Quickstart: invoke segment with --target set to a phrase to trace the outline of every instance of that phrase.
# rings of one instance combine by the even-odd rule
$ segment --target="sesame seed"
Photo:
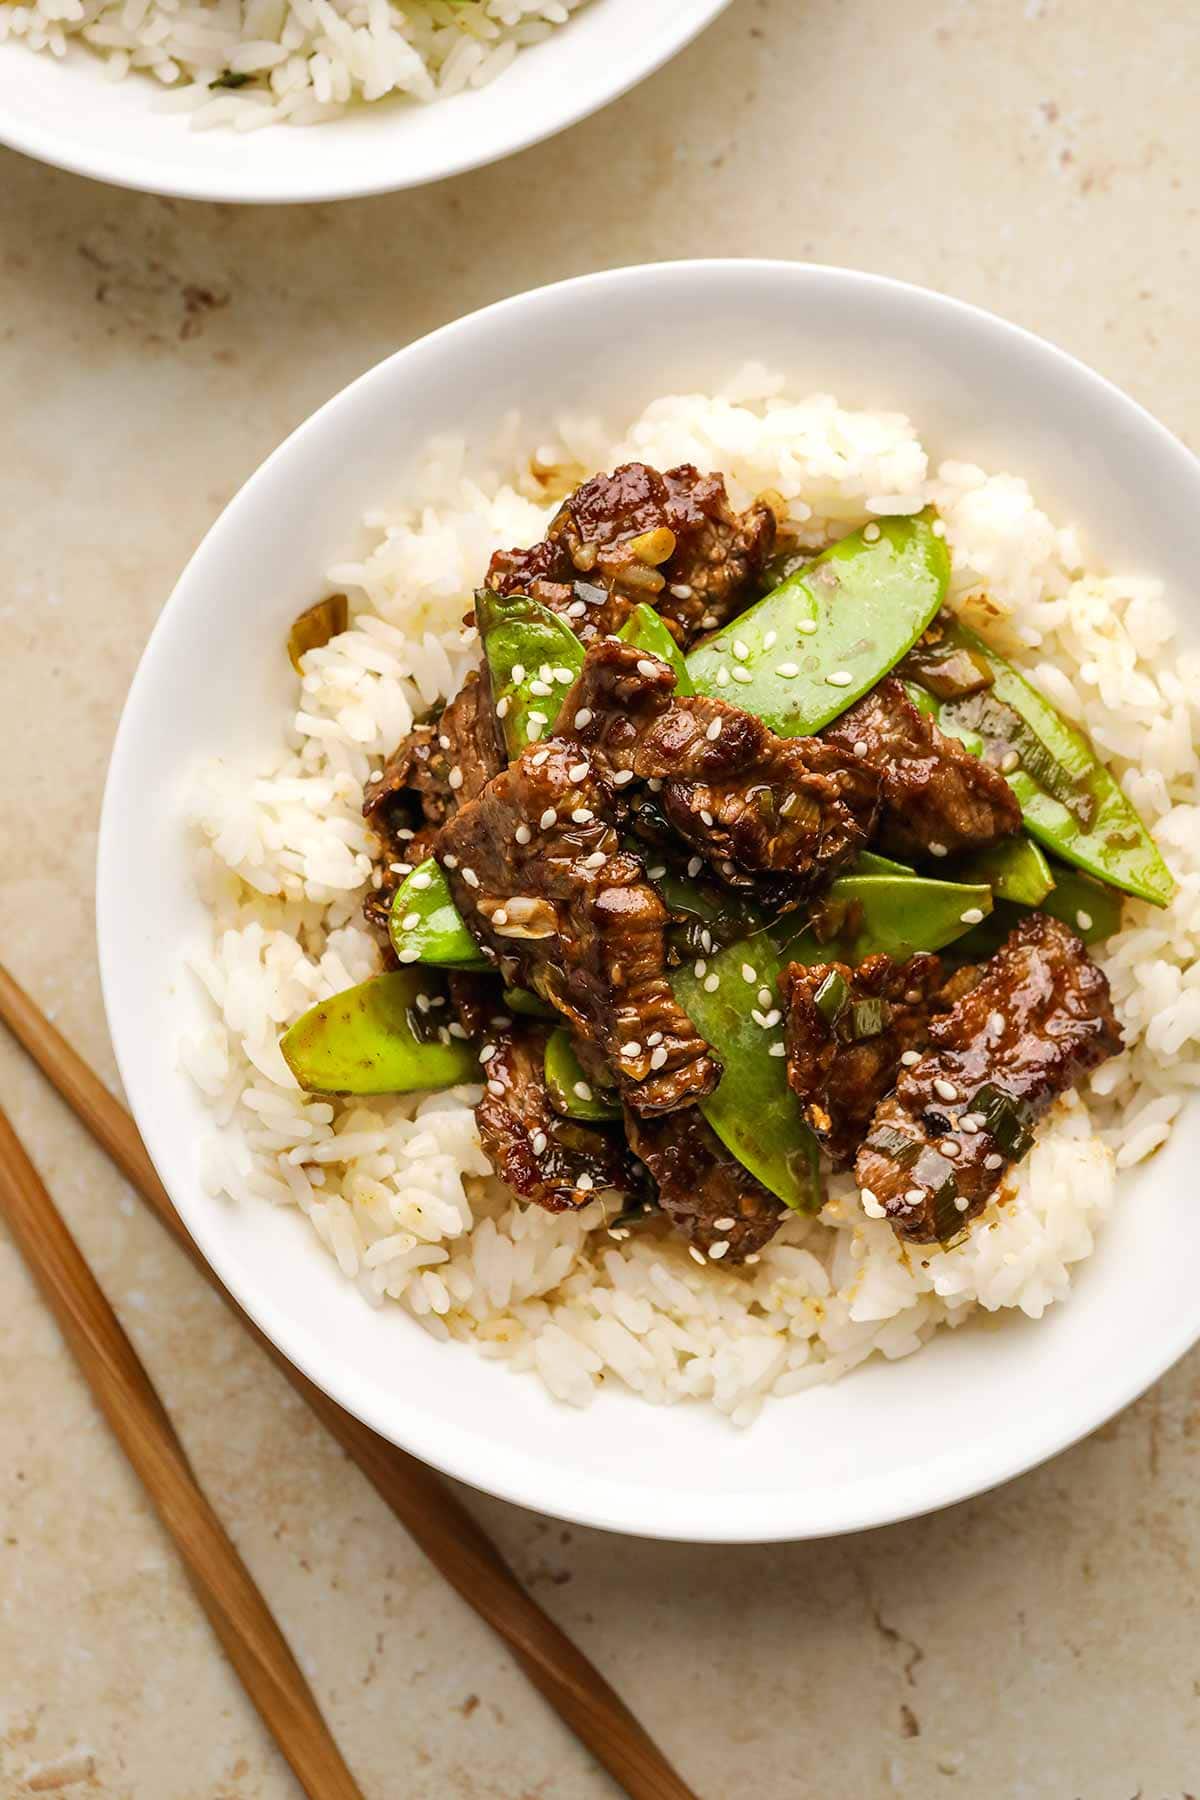
[[[714,824],[714,815],[707,809],[701,809],[700,816],[703,823],[707,828],[712,828]]]
[[[868,754],[869,746],[867,740],[858,740],[853,746],[853,753],[858,757],[862,758]]]
[[[613,1240],[620,1242],[624,1241],[629,1238],[631,1234],[629,1228],[619,1227],[611,1227],[607,1229],[607,1235]]]
[[[1010,750],[1001,758],[999,766],[1001,772],[1007,774],[1013,772],[1019,767],[1020,761],[1019,753],[1014,750]]]
[[[441,861],[444,867],[448,869],[453,870],[457,868],[459,859],[453,853],[449,853],[441,856]]]
[[[907,1067],[915,1066],[921,1059],[919,1053],[913,1050],[909,1050],[902,1053],[900,1060],[903,1065]]]
[[[638,673],[647,678],[654,678],[658,672],[659,665],[653,660],[648,657],[638,659],[636,666]]]
[[[876,522],[872,521],[865,526],[863,533],[864,541],[873,542],[878,540],[880,536],[880,527]]]
[[[761,1261],[761,1257],[759,1253],[751,1253],[746,1256],[744,1260],[746,1265],[756,1265]]]
[[[782,1015],[779,1009],[773,1008],[766,1013],[764,1021],[764,1028],[769,1030],[774,1028],[780,1022]]]
[[[718,990],[720,983],[717,973],[710,973],[704,980],[704,988],[706,992],[712,993]]]
[[[668,588],[673,597],[681,599],[687,599],[692,597],[693,590],[690,584],[684,583],[675,583]]]
[[[572,782],[581,782],[586,778],[589,772],[589,765],[585,760],[569,766],[567,773],[569,778]]]
[[[531,759],[531,766],[538,768],[544,765],[548,758],[550,753],[548,749],[543,749],[535,754]]]
[[[498,1080],[488,1080],[486,1085],[488,1090],[493,1096],[498,1098],[503,1097],[505,1090],[504,1084]]]
[[[462,787],[464,778],[461,767],[455,765],[449,772],[447,777],[449,785],[452,789],[457,790]]]
[[[408,842],[412,840],[416,833],[410,828],[400,828],[395,832],[395,836],[400,840],[404,842]]]
[[[700,938],[701,945],[706,953],[711,953],[713,949],[713,941],[711,933],[707,927],[701,929]]]
[[[573,682],[574,678],[572,671],[564,666],[554,667],[553,674],[554,681],[561,685],[569,685]]]
[[[527,845],[531,840],[532,834],[530,828],[523,824],[517,827],[514,833],[515,841],[521,845]]]
[[[663,779],[651,777],[647,781],[647,788],[652,792],[656,793],[662,790],[663,784]]]
[[[960,922],[969,925],[975,925],[982,922],[984,915],[982,909],[974,906],[965,910],[960,916]]]
[[[590,1192],[594,1187],[594,1182],[592,1176],[585,1171],[579,1175],[576,1185],[577,1190],[583,1192]]]
[[[587,856],[584,860],[583,865],[586,869],[596,870],[602,867],[607,859],[605,852],[601,851],[595,851]]]
[[[1002,1035],[1005,1029],[1005,1017],[998,1011],[993,1011],[989,1016],[988,1027],[991,1034],[997,1036]]]
[[[591,709],[585,707],[580,709],[575,713],[573,722],[575,730],[583,730],[591,721],[593,716]]]
[[[706,629],[712,629],[718,626],[720,622],[719,617],[710,612],[703,615],[701,621],[701,625]]]
[[[978,1115],[966,1114],[959,1121],[959,1129],[971,1136],[979,1133],[981,1121]]]
[[[416,911],[412,911],[404,915],[401,921],[401,929],[406,930],[411,930],[421,923],[421,915]]]
[[[735,866],[732,861],[728,859],[724,859],[720,865],[722,872],[728,879],[732,879],[736,873]]]
[[[519,662],[513,665],[511,673],[513,683],[517,685],[521,684],[525,679],[526,673],[525,666]]]
[[[948,851],[946,846],[937,842],[931,842],[928,847],[930,852],[933,856],[941,858],[948,855]]]
[[[777,633],[773,628],[765,634],[763,641],[763,648],[768,650],[773,647],[777,640]]]
[[[489,1043],[482,1046],[479,1052],[478,1060],[481,1064],[485,1064],[491,1060],[497,1053],[497,1045]]]
[[[767,1029],[767,1018],[765,1014],[756,1008],[751,1010],[751,1016],[754,1023],[762,1029]]]
[[[853,680],[852,672],[845,670],[836,670],[829,673],[825,678],[827,683],[839,687],[845,687],[850,685]]]
[[[531,1147],[535,1155],[540,1156],[545,1152],[548,1144],[547,1134],[543,1131],[538,1130],[533,1133],[531,1140]]]
[[[542,664],[538,672],[538,679],[547,683],[551,681],[553,673],[549,662]]]
[[[584,1080],[580,1080],[574,1083],[573,1091],[578,1098],[585,1101],[590,1101],[593,1097],[593,1091],[589,1083]]]
[[[615,786],[623,786],[633,780],[634,776],[634,772],[631,768],[615,772],[612,776],[612,781]]]
[[[576,618],[582,617],[586,611],[586,603],[580,600],[571,603],[566,609],[566,616]]]
[[[947,1102],[953,1102],[959,1099],[959,1093],[954,1084],[942,1078],[937,1078],[934,1083],[934,1089],[938,1096]]]
[[[924,1189],[917,1187],[913,1187],[906,1190],[903,1197],[906,1202],[913,1203],[920,1202],[924,1197]]]
[[[465,883],[476,890],[480,885],[478,876],[472,868],[464,867],[462,871],[462,877]]]
[[[459,1040],[465,1040],[468,1034],[465,1027],[460,1023],[456,1021],[449,1026],[447,1030],[447,1040],[451,1036]]]
[[[446,735],[440,734],[438,738],[439,746],[444,750],[449,750],[451,747],[451,739]]]
[[[651,867],[647,870],[647,875],[650,880],[655,881],[662,879],[666,873],[666,869],[665,865],[658,864]]]
[[[651,1070],[658,1070],[665,1066],[668,1060],[668,1052],[665,1047],[659,1046],[653,1050],[650,1060]]]
[[[413,962],[419,959],[420,955],[420,950],[415,946],[407,946],[399,951],[398,956],[400,962],[405,963]]]
[[[943,1155],[952,1159],[957,1158],[961,1152],[961,1146],[953,1139],[943,1139],[939,1147]]]
[[[395,862],[388,865],[391,872],[406,878],[411,875],[413,870],[413,864],[406,862]],[[415,883],[416,886],[428,885],[428,877],[421,883]]]
[[[382,779],[383,774],[383,770],[374,770],[367,775],[367,784],[377,782]]]
[[[803,635],[812,635],[817,631],[818,627],[817,621],[809,619],[801,619],[796,622],[796,627]]]
[[[740,660],[745,660],[749,655],[749,648],[741,638],[733,640],[732,650],[734,657]]]
[[[430,1009],[430,1000],[428,995],[424,993],[418,993],[416,997],[416,1004],[419,1011],[423,1014],[427,1014]]]
[[[532,743],[539,740],[545,720],[531,714],[526,726],[526,741]]]
[[[969,1207],[969,1201],[966,1196],[960,1195],[955,1197],[954,1203],[957,1210],[961,1213],[965,1213]]]
[[[630,1058],[639,1058],[642,1053],[642,1046],[639,1040],[628,1040],[620,1046],[620,1054]]]
[[[707,962],[703,959],[697,959],[694,965],[694,975],[698,980],[703,978],[707,972]]]
[[[756,969],[748,963],[744,962],[741,967],[741,973],[744,980],[749,984],[755,983],[758,979],[758,975]]]
[[[765,985],[760,987],[757,996],[759,1004],[764,1007],[770,1006],[771,996],[770,989]]]
[[[557,812],[553,807],[547,807],[539,819],[540,829],[549,830],[557,823]]]
[[[775,1042],[769,1048],[768,1054],[773,1057],[782,1058],[786,1053],[786,1049],[784,1044],[780,1042]]]
[[[590,808],[580,806],[574,809],[571,814],[572,821],[579,824],[585,824],[591,822],[595,815]]]
[[[990,1171],[994,1171],[1002,1166],[1004,1158],[995,1152],[985,1157],[984,1162],[984,1168]]]
[[[424,871],[419,871],[412,876],[410,885],[414,890],[423,891],[431,886],[431,877],[429,873]],[[398,864],[393,867],[399,868]]]
[[[692,1259],[702,1266],[705,1266],[705,1256],[694,1246],[688,1246],[688,1252]]]
[[[732,673],[733,680],[742,684],[748,684],[752,682],[753,676],[751,672],[745,667],[738,665],[733,668]]]
[[[1080,930],[1087,931],[1092,927],[1093,923],[1092,915],[1081,909],[1076,912],[1076,922]]]
[[[507,924],[509,915],[506,909],[502,907],[496,910],[492,917],[491,923],[497,927]]]
[[[648,1046],[653,1047],[659,1044],[663,1041],[663,1032],[656,1030],[647,1035],[646,1042]]]
[[[711,721],[706,730],[706,739],[711,742],[715,742],[721,734],[723,727],[723,719],[716,718]]]
[[[540,679],[535,679],[529,684],[530,692],[541,697],[548,697],[552,691],[550,685],[546,682]]]
[[[718,668],[716,675],[716,682],[719,687],[723,687],[729,684],[729,670],[723,665]]]
[[[777,666],[775,672],[782,678],[789,679],[793,678],[799,674],[799,670],[798,665],[793,662],[783,662]]]
[[[697,855],[690,858],[687,865],[687,874],[693,879],[699,875],[703,866],[703,859]],[[706,822],[711,824],[711,814]]]
[[[710,1247],[708,1253],[710,1260],[718,1260],[726,1254],[729,1248],[729,1243],[727,1239],[713,1243]]]

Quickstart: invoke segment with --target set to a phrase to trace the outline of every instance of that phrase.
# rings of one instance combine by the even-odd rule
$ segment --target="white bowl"
[[[700,1541],[795,1539],[882,1524],[976,1494],[1058,1451],[1128,1403],[1200,1337],[1200,1211],[1193,1202],[1200,1133],[1193,1105],[1151,1165],[1121,1181],[1119,1205],[1070,1296],[1037,1323],[1007,1317],[1001,1329],[945,1332],[909,1361],[870,1363],[835,1385],[771,1403],[746,1434],[699,1405],[656,1409],[625,1393],[604,1392],[586,1412],[560,1407],[535,1383],[456,1345],[437,1345],[399,1309],[372,1311],[319,1249],[299,1214],[211,1199],[197,1179],[198,1144],[212,1122],[176,1061],[176,1038],[194,1000],[178,972],[185,947],[205,934],[181,825],[181,786],[195,759],[218,752],[242,760],[275,743],[290,676],[280,649],[287,627],[343,550],[363,510],[392,494],[421,441],[445,428],[485,434],[517,404],[536,426],[564,408],[591,408],[619,423],[659,392],[710,387],[749,353],[784,370],[797,390],[830,389],[848,403],[909,411],[931,451],[1025,472],[1048,508],[1082,524],[1095,557],[1160,575],[1182,609],[1199,559],[1200,464],[1136,404],[1063,352],[991,315],[929,292],[855,272],[766,262],[719,261],[651,266],[595,275],[516,297],[448,326],[390,358],[331,401],[279,448],[232,502],[195,555],[159,621],[133,683],[113,754],[101,824],[98,903],[103,988],[122,1078],[155,1164],[202,1251],[259,1325],[315,1382],[377,1430],[445,1471],[498,1495],[565,1518],[633,1533]]]
[[[154,193],[218,201],[280,203],[323,201],[414,187],[490,163],[547,138],[610,102],[670,59],[728,5],[728,0],[596,0],[543,43],[520,53],[506,72],[484,88],[425,105],[396,100],[355,108],[342,119],[314,128],[274,126],[246,133],[223,129],[193,131],[185,115],[155,110],[159,84],[148,78],[109,82],[100,59],[76,43],[62,62],[13,42],[0,45],[0,142],[43,161],[104,181]]]

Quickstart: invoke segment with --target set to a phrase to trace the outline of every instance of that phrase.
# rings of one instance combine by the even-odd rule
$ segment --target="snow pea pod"
[[[1055,887],[1055,878],[1045,854],[1032,839],[1023,835],[1002,841],[955,863],[953,872],[960,880],[989,884],[995,900],[1005,900],[1028,907],[1039,907]]]
[[[753,1016],[767,1017],[778,1007],[777,982],[781,964],[766,934],[732,944],[708,961],[706,977],[698,977],[690,964],[673,972],[671,982],[676,997],[722,1061],[724,1073],[714,1093],[699,1103],[704,1118],[733,1155],[769,1190],[794,1211],[817,1212],[822,1202],[818,1144],[805,1123],[787,1082],[781,1030],[763,1027]],[[710,991],[705,982],[715,974],[718,984]]]
[[[1077,870],[1061,865],[1053,865],[1054,888],[1041,904],[1041,909],[1065,923],[1087,944],[1103,942],[1121,928],[1123,902],[1119,892]]]
[[[418,995],[429,993],[429,982],[416,970],[407,968],[375,976],[314,1006],[290,1027],[281,1040],[280,1049],[300,1087],[310,1092],[363,1095],[437,1090],[481,1079],[476,1050],[458,1039],[422,1041],[415,1024]]]
[[[419,962],[459,970],[484,969],[489,965],[454,904],[444,872],[432,857],[417,866],[396,891],[389,914],[389,937],[402,963]]]
[[[659,614],[644,603],[639,603],[617,635],[620,639],[667,662],[675,672],[676,680],[675,691],[677,695],[692,695],[696,692],[689,673],[686,661],[674,637]]]
[[[993,684],[979,692],[930,707],[942,730],[959,738],[973,752],[988,747],[1006,760],[1020,759],[1005,775],[1020,804],[1028,831],[1058,857],[1139,898],[1164,907],[1172,898],[1176,885],[1145,824],[1093,750],[1085,734],[1067,721],[1017,670],[960,621],[951,618],[942,623],[942,642],[965,650],[990,670]]]
[[[917,952],[938,950],[965,934],[992,911],[992,889],[984,884],[944,882],[913,875],[848,875],[833,881],[817,915],[822,937],[818,939],[811,919],[797,928],[792,914],[781,920],[774,933],[782,961],[794,960],[808,965],[837,960],[854,967],[871,954],[882,953],[903,961]]]
[[[815,732],[858,700],[912,648],[941,606],[949,579],[949,557],[944,541],[934,532],[935,516],[928,510],[918,516],[886,518],[842,539],[689,654],[687,666],[698,693],[726,698],[763,719],[777,733],[788,737]]]
[[[551,1103],[555,1110],[564,1116],[587,1121],[614,1121],[622,1116],[620,1103],[611,1095],[596,1089],[588,1079],[577,1057],[568,1030],[560,1028],[552,1032],[547,1040],[544,1058],[544,1072]]]
[[[862,851],[854,863],[852,872],[857,875],[889,874],[910,877],[915,876],[915,871],[911,866],[903,864],[873,852]]]
[[[568,625],[548,608],[523,595],[504,599],[486,589],[476,594],[475,611],[497,715],[501,722],[510,759],[517,756],[526,746],[544,736],[559,712],[562,698],[582,666],[585,648]]]

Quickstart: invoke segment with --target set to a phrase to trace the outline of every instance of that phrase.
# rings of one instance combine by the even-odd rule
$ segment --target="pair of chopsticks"
[[[296,1369],[239,1308],[192,1242],[155,1171],[132,1119],[1,965],[0,1018],[205,1277],[335,1437],[444,1577],[509,1646],[526,1676],[632,1800],[697,1800],[612,1687],[525,1591],[499,1551],[442,1480],[416,1459],[384,1440],[346,1412]],[[253,1702],[311,1800],[363,1800],[277,1623],[199,1486],[173,1426],[141,1363],[4,1113],[0,1109],[0,1208],[103,1412],[177,1545],[202,1606]]]

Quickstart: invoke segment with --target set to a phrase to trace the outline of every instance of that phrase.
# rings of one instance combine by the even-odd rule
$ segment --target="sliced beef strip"
[[[665,662],[612,638],[590,647],[579,676],[563,702],[557,729],[578,739],[620,785],[646,784],[652,793],[640,796],[653,835],[659,817],[728,884],[756,887],[764,899],[793,904],[819,886],[864,846],[875,816],[879,784],[877,771],[851,752],[816,738],[779,738],[758,718],[719,698],[676,695],[674,673]],[[758,877],[777,876],[767,895]]]
[[[437,831],[458,806],[476,797],[504,764],[504,755],[487,685],[478,672],[472,672],[435,723],[417,725],[393,752],[379,778],[368,785],[363,811],[383,847],[377,867],[381,880],[363,903],[368,922],[385,935],[391,902],[406,866],[411,868],[431,854]]]
[[[858,757],[877,771],[882,783],[882,803],[875,839],[885,852],[903,858],[946,855],[984,848],[1020,829],[1020,806],[1002,775],[945,733],[910,701],[900,680],[888,676],[822,733],[824,741]]]
[[[904,1058],[926,1048],[931,1010],[942,1004],[942,963],[936,955],[921,952],[902,964],[881,953],[871,956],[854,969],[839,963],[807,966],[792,962],[779,976],[779,988],[784,1003],[789,1085],[800,1099],[807,1123],[828,1150],[836,1170],[851,1166],[877,1106],[894,1085]],[[880,1030],[855,1038],[854,1007],[866,1000],[880,1013]],[[839,977],[844,986],[844,1003],[836,1013],[817,1004],[816,996],[831,977]]]
[[[902,1071],[894,1093],[879,1104],[854,1169],[869,1209],[880,1206],[900,1236],[919,1242],[943,1241],[984,1208],[1010,1166],[1021,1159],[1032,1142],[1031,1126],[1080,1076],[1121,1049],[1121,1034],[1112,1010],[1107,979],[1065,924],[1034,912],[1020,922],[968,991],[929,1024],[929,1048],[916,1065]]]
[[[658,1113],[690,1104],[715,1088],[721,1068],[674,997],[667,978],[665,931],[669,916],[636,855],[620,847],[621,802],[579,744],[554,740],[528,749],[443,827],[437,851],[459,909],[486,952],[495,958],[509,985],[532,987],[560,1011],[578,1037],[604,1055],[627,1103],[638,1113]]]
[[[779,1227],[786,1209],[727,1149],[696,1108],[653,1119],[638,1118],[627,1112],[626,1127],[631,1148],[648,1168],[658,1188],[659,1202],[677,1230],[700,1252],[708,1256],[721,1243],[729,1247],[712,1259],[738,1263],[761,1249]]]
[[[638,1185],[638,1172],[621,1132],[564,1118],[552,1108],[544,1075],[544,1053],[549,1030],[542,1026],[523,1023],[492,1037],[492,1053],[485,1065],[486,1089],[474,1112],[482,1146],[498,1177],[520,1198],[554,1212],[581,1208],[606,1191],[634,1192]]]
[[[657,608],[682,645],[733,616],[756,596],[759,577],[774,547],[777,520],[768,505],[757,501],[740,516],[730,507],[722,475],[703,475],[688,463],[663,473],[639,462],[588,479],[562,504],[541,544],[494,554],[486,584],[501,595],[526,593],[558,612],[566,613],[584,643],[619,629],[639,601]],[[664,530],[664,560],[648,563],[633,541]]]

